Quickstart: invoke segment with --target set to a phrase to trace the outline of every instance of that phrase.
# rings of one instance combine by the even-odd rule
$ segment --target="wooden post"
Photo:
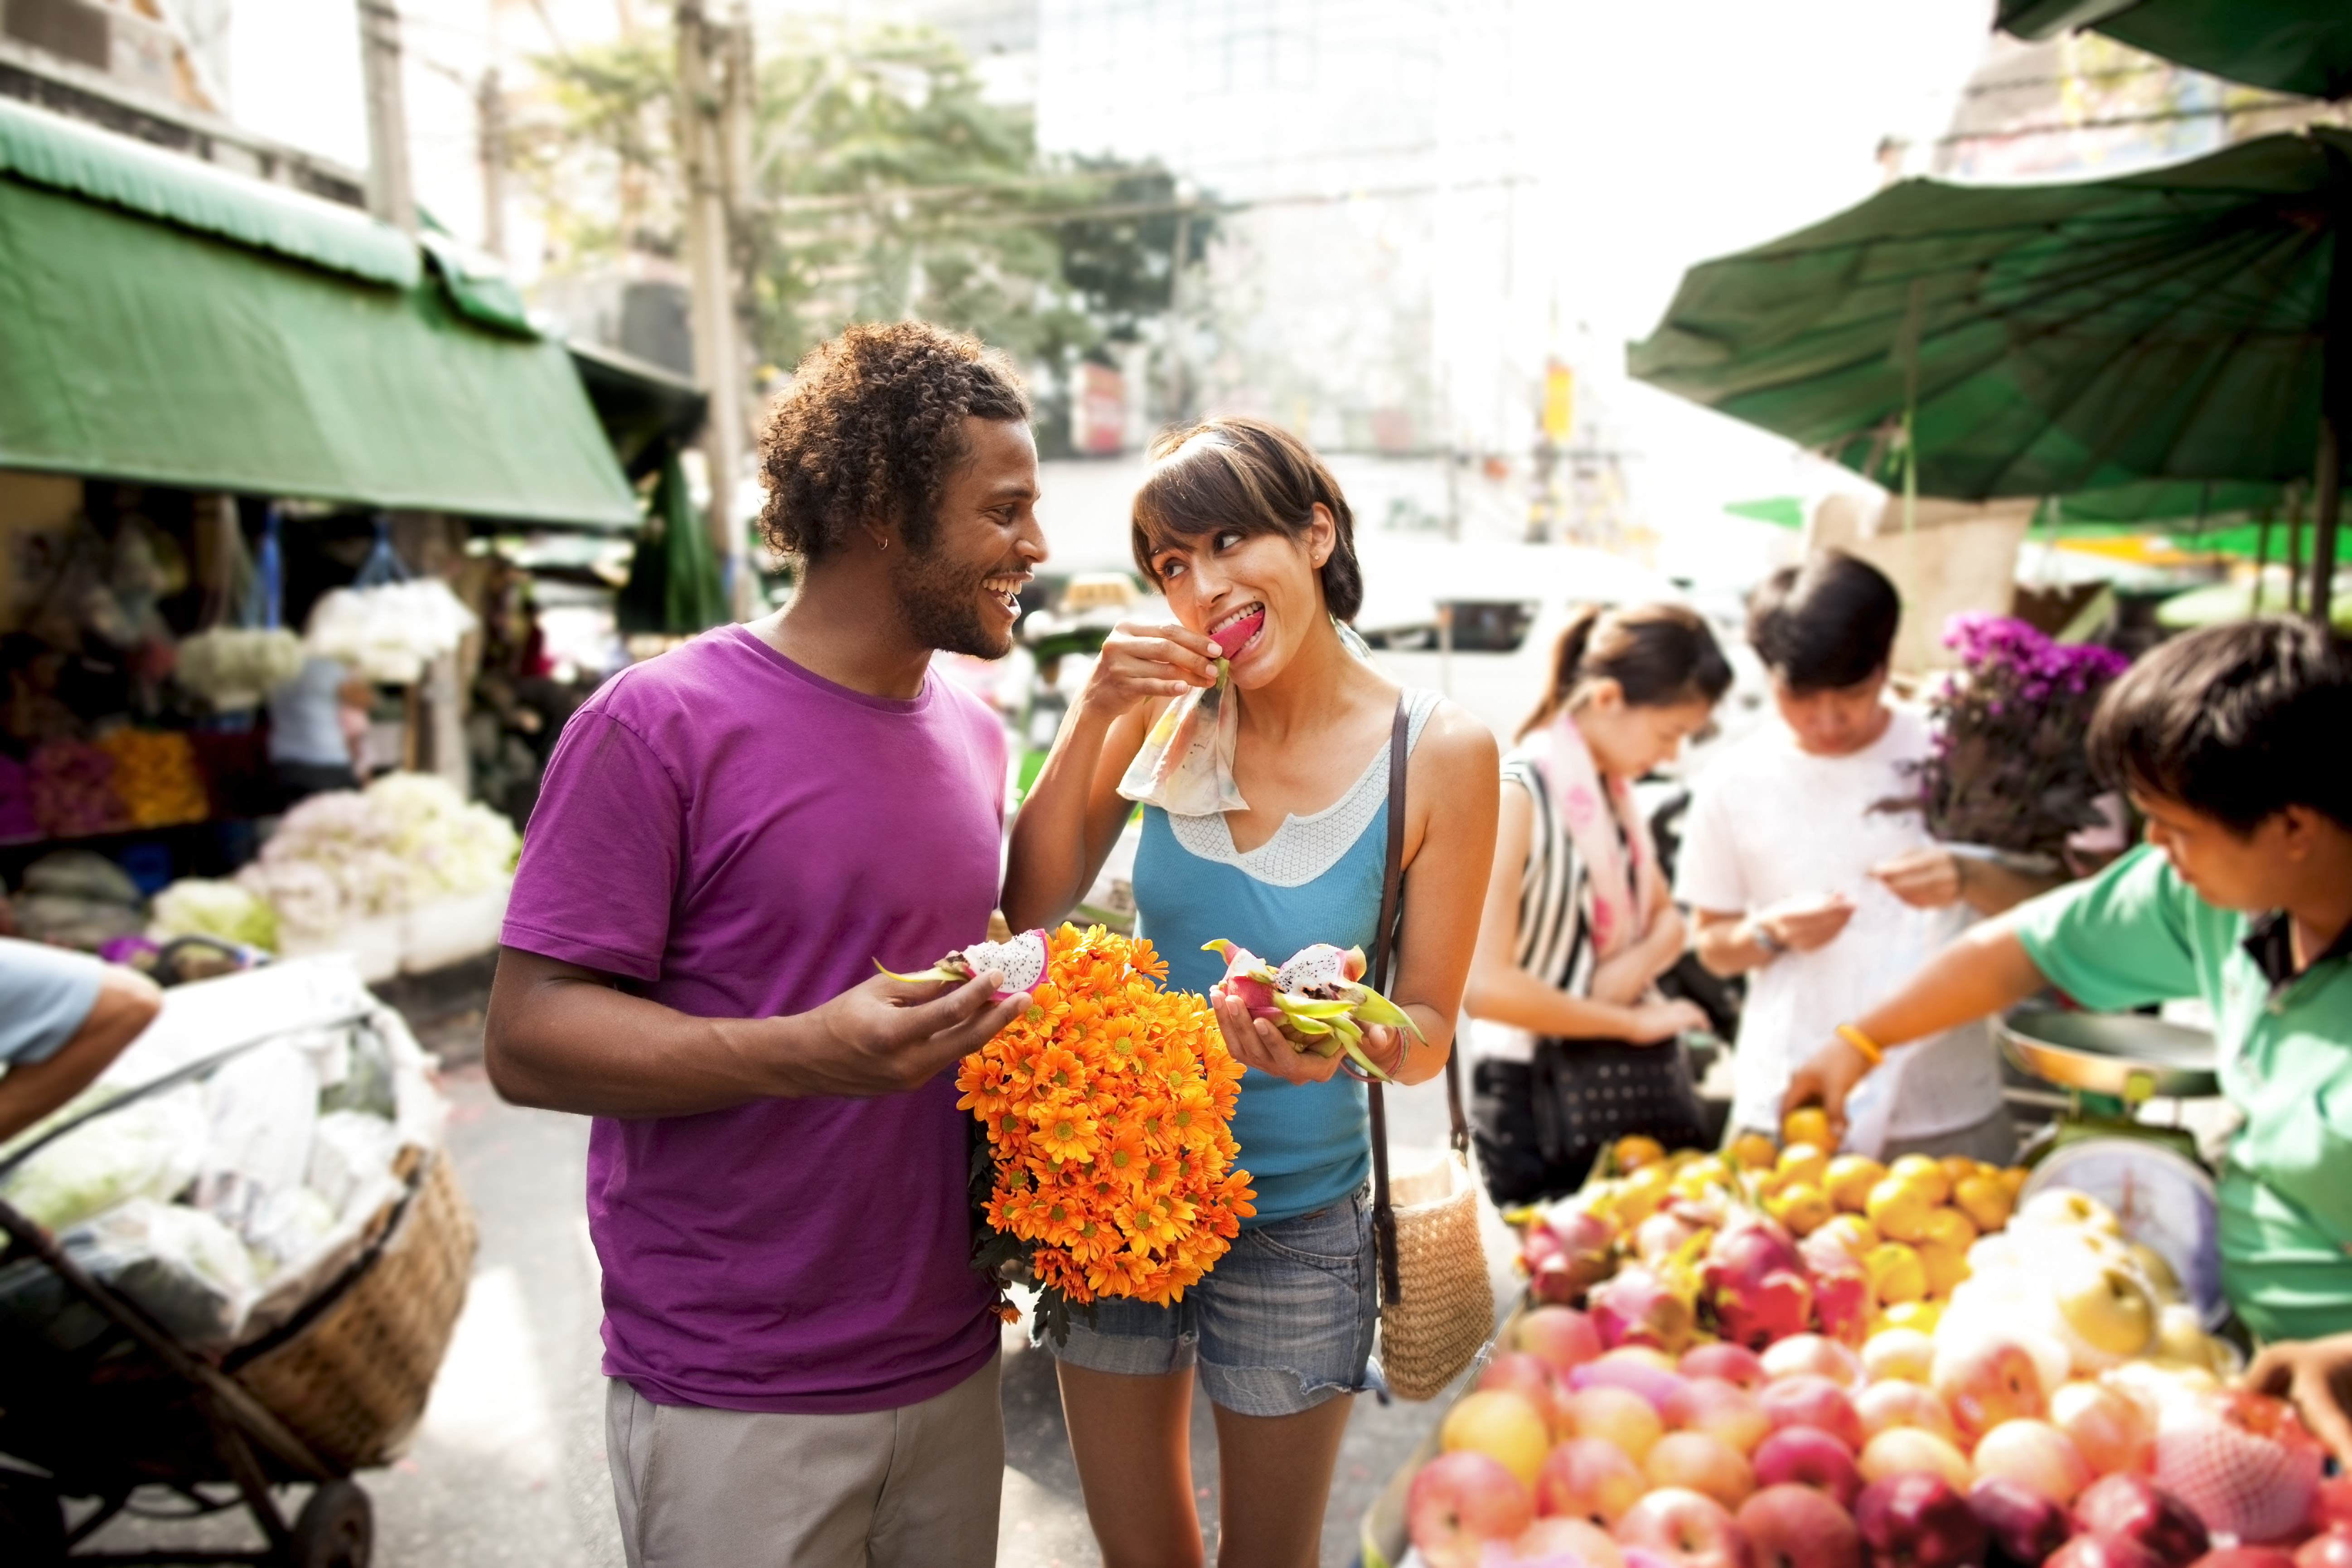
[[[730,142],[747,145],[748,131],[738,131],[733,120],[748,112],[749,78],[739,87],[730,82],[730,62],[750,54],[730,43],[730,29],[708,18],[703,0],[678,0],[676,9],[678,87],[677,125],[687,193],[687,243],[697,376],[708,392],[709,406],[702,443],[711,497],[708,521],[734,615],[746,619],[751,605],[747,540],[732,510],[746,441],[743,373],[736,332],[736,291],[733,279],[734,238],[730,200]]]

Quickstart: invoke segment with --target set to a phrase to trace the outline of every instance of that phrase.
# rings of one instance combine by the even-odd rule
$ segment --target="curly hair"
[[[967,454],[961,423],[968,416],[1003,421],[1028,420],[1030,405],[1011,365],[976,340],[919,321],[856,325],[811,351],[797,367],[791,387],[771,405],[761,437],[761,467],[767,495],[761,517],[761,532],[775,550],[814,562],[842,547],[853,528],[874,521],[895,525],[909,552],[928,549],[948,479]]]

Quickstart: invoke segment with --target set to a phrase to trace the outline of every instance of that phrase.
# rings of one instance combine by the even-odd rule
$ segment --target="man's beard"
[[[955,565],[936,549],[929,552],[904,554],[893,564],[892,585],[900,616],[909,633],[928,647],[989,659],[1001,658],[1012,649],[1010,628],[997,629],[983,609],[982,582],[1001,569],[992,567],[974,569]]]

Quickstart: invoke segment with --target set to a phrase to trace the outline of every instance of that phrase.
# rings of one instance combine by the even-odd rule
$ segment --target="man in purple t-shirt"
[[[1027,1000],[991,1001],[994,974],[953,988],[877,977],[875,963],[910,972],[982,937],[997,897],[1005,765],[1002,728],[979,701],[928,672],[935,648],[997,658],[1009,650],[1019,588],[1044,555],[1027,404],[1010,371],[969,340],[904,321],[855,329],[811,353],[772,413],[763,441],[766,536],[804,565],[790,608],[746,626],[726,626],[611,679],[573,717],[555,751],[524,843],[488,1020],[487,1067],[500,1093],[519,1103],[593,1114],[586,1206],[604,1275],[608,1459],[631,1568],[985,1564],[994,1560],[1003,1459],[993,1291],[970,1266],[969,1119],[946,1068],[1000,1029]]]

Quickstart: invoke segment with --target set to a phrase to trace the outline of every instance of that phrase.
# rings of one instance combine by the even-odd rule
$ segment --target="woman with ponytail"
[[[1518,731],[1519,745],[1503,759],[1498,839],[1465,1002],[1476,1025],[1472,1119],[1485,1183],[1503,1205],[1574,1190],[1604,1144],[1627,1133],[1646,1132],[1671,1146],[1698,1142],[1704,1134],[1680,1035],[1706,1022],[1693,1004],[1662,999],[1654,984],[1685,948],[1684,921],[1669,898],[1646,824],[1634,807],[1632,783],[1675,756],[1685,740],[1705,726],[1733,673],[1702,617],[1676,604],[1581,611],[1560,637],[1548,693]]]

